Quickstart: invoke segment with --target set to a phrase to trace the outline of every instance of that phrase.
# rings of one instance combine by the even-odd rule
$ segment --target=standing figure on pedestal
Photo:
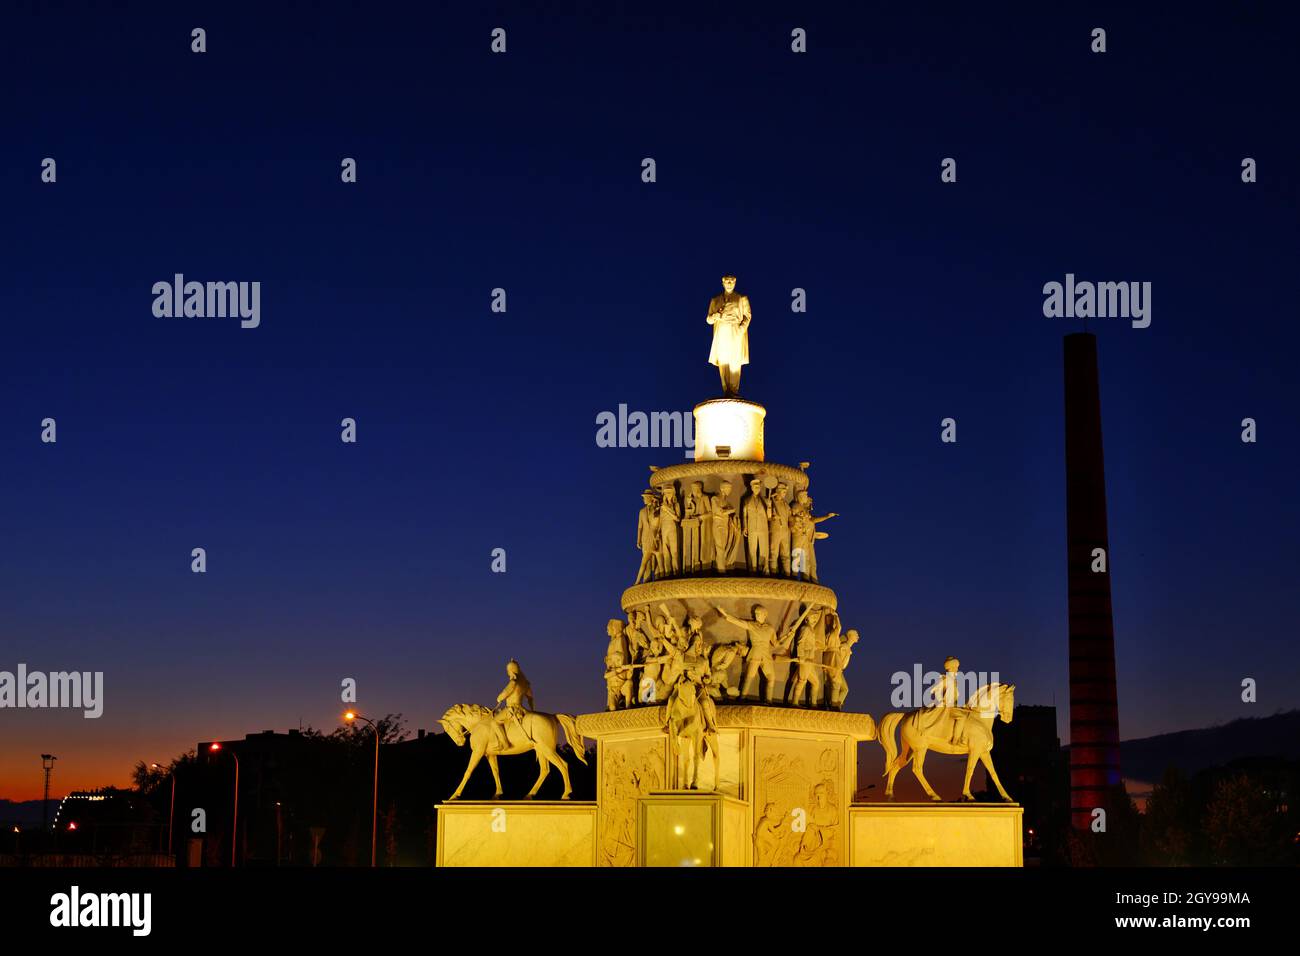
[[[747,697],[754,696],[750,691],[753,682],[760,673],[766,680],[763,698],[765,703],[771,703],[775,676],[773,654],[776,643],[776,628],[768,622],[768,610],[761,605],[755,605],[752,611],[754,616],[752,620],[745,620],[735,617],[716,604],[715,609],[727,621],[746,631],[749,641],[745,674],[740,695]]]
[[[752,318],[748,297],[735,292],[736,276],[728,275],[722,277],[723,292],[710,300],[706,321],[714,330],[709,362],[718,367],[724,394],[728,397],[738,397],[741,368],[749,362],[747,330]]]
[[[789,576],[791,571],[790,562],[790,527],[791,509],[787,498],[788,486],[782,481],[769,496],[769,567],[771,572]]]
[[[663,729],[668,738],[669,757],[677,788],[689,790],[698,789],[700,764],[704,753],[708,731],[705,712],[700,698],[709,696],[702,686],[683,676],[669,690],[660,715]]]
[[[657,518],[655,505],[656,497],[652,491],[648,490],[642,493],[643,505],[638,517],[636,544],[641,551],[642,557],[635,584],[640,584],[652,578],[656,565],[658,549],[658,537]]]
[[[830,686],[828,691],[829,705],[836,710],[841,709],[848,693],[848,686],[843,674],[852,657],[852,649],[859,639],[859,635],[857,629],[848,629],[838,647],[831,650],[830,655],[831,659],[827,666]]]
[[[670,484],[663,487],[662,498],[658,507],[658,532],[659,542],[656,578],[675,576],[680,572],[679,537],[679,526],[681,519],[681,510],[674,487]]]
[[[786,644],[797,630],[798,637],[795,646],[795,655],[798,661],[797,670],[793,683],[790,703],[801,707],[804,687],[809,687],[809,706],[816,706],[821,699],[823,658],[825,648],[820,609],[812,608],[804,612],[802,628],[798,621],[782,640]]]
[[[493,729],[498,749],[503,751],[508,749],[508,738],[503,724],[510,722],[517,722],[522,730],[526,702],[528,710],[535,710],[535,703],[530,683],[524,675],[518,662],[512,658],[507,665],[508,682],[496,699],[499,706],[494,718]]]
[[[604,661],[606,669],[605,674],[607,686],[607,709],[611,711],[616,710],[620,698],[626,708],[631,705],[633,693],[632,667],[626,647],[623,621],[611,618],[607,626],[609,641]]]
[[[717,494],[708,498],[711,519],[712,541],[714,553],[715,570],[719,573],[726,573],[732,554],[739,542],[739,524],[735,508],[731,506],[729,499],[732,489],[730,482],[722,481]]]
[[[745,499],[742,512],[742,532],[747,542],[747,560],[750,573],[767,575],[769,572],[769,501],[763,493],[763,483],[761,478],[756,477],[749,481],[751,492]]]
[[[806,490],[800,490],[791,512],[791,520],[793,555],[793,569],[796,574],[802,572],[814,583],[818,582],[814,542],[818,539],[824,539],[829,536],[824,532],[816,531],[816,525],[839,514],[832,512],[820,517],[812,516],[812,500]]]
[[[701,568],[701,564],[711,560],[711,547],[706,558],[702,547],[705,542],[711,543],[711,524],[708,518],[708,504],[702,490],[702,483],[697,481],[691,483],[683,501],[682,542],[682,570],[688,574],[696,574]]]

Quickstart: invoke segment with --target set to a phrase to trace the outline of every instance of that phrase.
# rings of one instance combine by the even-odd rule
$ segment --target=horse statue
[[[890,712],[880,720],[878,739],[885,753],[886,798],[892,800],[895,778],[911,759],[914,774],[932,801],[942,800],[924,776],[924,763],[927,752],[931,750],[946,754],[967,754],[967,761],[962,799],[968,801],[975,799],[970,790],[971,777],[977,761],[981,762],[1004,801],[1013,801],[997,777],[990,755],[993,744],[993,724],[996,717],[1007,723],[1011,722],[1014,705],[1014,684],[1001,684],[996,682],[979,687],[966,707],[931,707],[906,713]],[[901,725],[901,754],[895,750],[895,729]]]
[[[548,776],[552,764],[558,769],[563,779],[564,789],[561,799],[569,800],[572,790],[567,764],[557,751],[560,728],[580,761],[586,765],[583,739],[577,729],[575,717],[526,710],[520,720],[508,720],[501,724],[508,743],[504,750],[497,742],[495,734],[496,712],[485,706],[473,704],[457,704],[448,709],[439,722],[457,746],[463,746],[468,738],[471,750],[470,761],[460,784],[448,800],[458,799],[472,773],[482,758],[486,756],[496,784],[495,797],[500,798],[503,792],[498,766],[498,757],[535,751],[541,771],[526,799],[532,799]]]

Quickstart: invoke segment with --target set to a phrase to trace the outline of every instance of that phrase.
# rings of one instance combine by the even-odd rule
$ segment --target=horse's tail
[[[556,717],[563,728],[566,740],[581,763],[586,764],[584,738],[578,730],[575,718],[569,715],[557,714]]]
[[[895,742],[895,732],[898,725],[904,715],[900,712],[892,712],[883,716],[878,727],[877,739],[885,752],[884,772],[881,776],[887,776],[898,755]]]

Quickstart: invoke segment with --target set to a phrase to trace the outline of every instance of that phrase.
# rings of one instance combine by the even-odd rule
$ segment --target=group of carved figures
[[[772,650],[795,645],[793,703],[801,703],[805,686],[811,689],[810,703],[817,702],[823,669],[829,676],[829,702],[836,707],[848,690],[842,676],[859,636],[853,629],[841,634],[835,611],[809,606],[791,628],[778,640],[762,605],[755,606],[753,620],[739,619],[718,608],[720,614],[747,632],[747,641],[716,645],[706,654],[700,619],[692,615],[683,630],[661,604],[663,616],[657,637],[651,629],[643,647],[638,636],[650,617],[647,611],[634,615],[635,626],[616,619],[608,622],[609,644],[606,657],[609,709],[631,702],[631,673],[639,668],[652,674],[641,682],[648,694],[667,689],[660,715],[676,770],[678,788],[700,789],[699,769],[707,752],[712,756],[715,786],[720,753],[715,698],[738,695],[738,690],[727,685],[726,670],[737,654],[748,658],[745,686],[760,673],[767,675],[770,701]],[[896,775],[910,762],[916,777],[931,800],[940,800],[923,773],[928,752],[967,756],[962,799],[974,800],[970,787],[974,767],[981,763],[1004,801],[1012,799],[1003,787],[991,760],[994,720],[1012,721],[1015,685],[994,682],[978,687],[963,707],[957,699],[958,659],[949,657],[932,706],[913,711],[888,713],[879,721],[877,739],[885,752],[886,797],[892,799]],[[562,799],[568,799],[572,789],[567,767],[558,750],[561,730],[580,761],[585,762],[585,747],[573,716],[534,711],[532,689],[517,661],[507,664],[508,682],[498,696],[496,709],[470,704],[454,704],[439,721],[457,745],[470,744],[471,756],[462,780],[449,799],[459,798],[476,765],[486,756],[496,782],[495,797],[503,795],[497,763],[498,756],[536,751],[540,773],[527,797],[534,797],[554,765],[564,780]],[[768,670],[752,667],[765,656]],[[771,804],[764,810],[764,819],[771,817]]]
[[[604,659],[608,710],[631,706],[634,700],[644,704],[666,701],[683,680],[695,684],[702,701],[742,697],[758,699],[758,678],[764,678],[762,701],[773,704],[777,662],[789,663],[791,678],[786,703],[798,706],[827,706],[839,710],[849,690],[844,675],[859,637],[857,630],[842,631],[837,613],[825,608],[809,607],[782,633],[770,622],[766,607],[755,604],[750,619],[738,618],[719,606],[714,606],[719,616],[744,632],[745,636],[737,641],[705,643],[702,617],[692,614],[680,623],[662,603],[658,617],[645,607],[633,611],[626,622],[613,618],[606,627],[609,641]],[[736,659],[744,660],[738,684],[728,676]]]
[[[706,494],[700,481],[691,482],[680,497],[674,484],[665,484],[660,491],[645,490],[638,520],[636,542],[642,556],[636,582],[709,572],[724,573],[743,559],[750,574],[776,574],[817,580],[815,541],[829,536],[815,527],[838,514],[812,515],[813,501],[806,490],[801,490],[789,501],[789,486],[783,482],[765,490],[763,478],[756,476],[749,481],[750,492],[742,497],[738,507],[732,503],[732,482],[722,481],[716,494]]]

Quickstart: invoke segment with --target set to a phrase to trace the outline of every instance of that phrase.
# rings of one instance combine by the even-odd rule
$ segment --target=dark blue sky
[[[164,759],[204,738],[336,720],[340,679],[358,679],[361,707],[429,728],[450,702],[492,699],[517,655],[549,711],[601,708],[604,625],[636,573],[635,520],[649,465],[680,461],[679,451],[597,448],[595,415],[615,408],[685,410],[718,390],[703,313],[723,271],[735,271],[755,310],[743,395],[766,404],[769,459],[809,461],[817,508],[840,512],[818,554],[822,577],[864,639],[849,675],[852,708],[884,712],[891,673],[949,655],[1018,683],[1018,703],[1059,703],[1065,737],[1066,633],[1061,337],[1082,323],[1042,316],[1042,284],[1065,277],[1153,283],[1151,328],[1098,319],[1122,729],[1125,738],[1300,706],[1296,388],[1297,14],[1278,5],[1142,14],[1115,7],[1031,9],[1014,15],[943,5],[915,14],[876,6],[594,5],[535,12],[511,5],[274,4],[14,6],[0,24],[0,70],[6,92],[0,178],[6,280],[0,286],[0,668],[105,670],[105,717],[0,711],[0,797],[36,794],[41,750],[60,753],[64,787],[123,781],[134,759]],[[179,272],[194,280],[261,281],[261,324],[154,317],[150,286]],[[1260,703],[1239,702],[1241,678],[1260,681]],[[939,420],[957,418],[958,444],[939,443]],[[342,417],[358,419],[358,444],[338,441]],[[358,159],[359,183],[339,182],[341,158]],[[190,573],[191,548],[207,548],[208,574]],[[1108,53],[1088,52],[1094,26],[1108,29]],[[57,445],[39,442],[42,418],[58,419]],[[794,26],[808,29],[808,54],[789,52]],[[790,313],[791,288],[807,289],[808,314]],[[1239,441],[1244,416],[1259,421],[1258,444]],[[488,52],[494,26],[507,29],[508,53]],[[939,162],[957,158],[958,183],[940,183]],[[1258,159],[1259,183],[1240,182],[1244,156]],[[208,53],[189,52],[194,26],[207,29]],[[507,289],[508,313],[489,311],[492,288]],[[45,156],[58,160],[58,183],[39,182]],[[507,548],[508,573],[490,573],[494,547]],[[656,159],[658,182],[641,182],[642,158]]]

